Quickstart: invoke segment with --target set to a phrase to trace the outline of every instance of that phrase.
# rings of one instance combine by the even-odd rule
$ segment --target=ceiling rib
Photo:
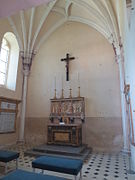
[[[104,16],[106,23],[108,26],[110,33],[111,34],[114,32],[114,28],[111,21],[110,15],[109,15],[107,10],[101,1],[97,0],[93,0],[93,2],[97,7],[101,14]]]
[[[55,0],[51,2],[48,4],[47,10],[45,10],[45,12],[40,21],[36,31],[34,35],[31,47],[31,51],[32,51],[37,37],[41,29],[41,28],[45,21],[51,10],[55,4],[57,0]]]
[[[94,15],[97,21],[99,21],[105,25],[106,26],[105,20],[104,16],[103,16],[100,14],[99,13],[97,10],[92,7],[87,3],[82,1],[74,0],[72,0],[73,3],[79,6],[84,8],[86,11],[87,9],[87,11],[90,15]]]
[[[22,28],[23,40],[24,49],[23,47],[24,52],[25,54],[26,50],[27,43],[26,36],[26,28],[24,15],[24,11],[20,11],[21,24]]]
[[[66,1],[65,12],[65,13],[68,18],[69,14],[69,7],[71,6],[72,2],[70,1]]]
[[[31,10],[30,23],[29,30],[28,43],[28,51],[30,51],[30,45],[32,33],[33,21],[34,20],[35,8],[32,8]]]
[[[118,47],[119,45],[119,34],[118,25],[116,21],[116,18],[113,11],[112,6],[110,2],[111,1],[105,0],[105,2],[109,10],[108,12],[110,15],[110,19],[111,17],[112,24],[114,28],[114,31],[113,36],[115,43],[114,41],[115,45],[116,46]]]

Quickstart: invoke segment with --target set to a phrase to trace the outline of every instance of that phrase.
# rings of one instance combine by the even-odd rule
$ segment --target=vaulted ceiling
[[[120,36],[119,32],[119,27],[116,16],[117,12],[115,10],[118,5],[118,1],[110,0],[89,0],[91,1],[85,0],[54,0],[46,4],[46,3],[36,7],[32,7],[31,9],[27,10],[23,10],[19,13],[7,18],[18,40],[19,44],[21,50],[26,51],[37,51],[40,47],[45,41],[54,31],[65,23],[69,21],[82,23],[94,28],[105,36],[106,39],[116,47],[119,46],[119,40]]]

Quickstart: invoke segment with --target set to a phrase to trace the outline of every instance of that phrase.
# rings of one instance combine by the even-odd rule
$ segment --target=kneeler
[[[66,158],[61,157],[47,156],[42,156],[38,158],[33,161],[32,160],[32,165],[34,172],[35,170],[35,168],[42,169],[42,171],[44,170],[48,170],[56,172],[70,174],[70,175],[74,175],[75,180],[77,179],[77,176],[80,171],[80,179],[82,179],[82,170],[83,162],[82,160]]]
[[[59,177],[49,175],[45,175],[37,173],[30,172],[22,170],[19,170],[19,169],[15,171],[10,173],[4,177],[0,179],[1,180],[67,180],[67,179]]]
[[[5,175],[7,172],[7,166],[8,162],[13,161],[11,160],[16,160],[16,170],[18,167],[18,163],[19,153],[17,152],[10,151],[4,150],[0,150],[0,162],[2,162],[6,164],[5,167]]]

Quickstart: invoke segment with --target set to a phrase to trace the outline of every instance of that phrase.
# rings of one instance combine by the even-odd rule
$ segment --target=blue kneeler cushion
[[[13,160],[18,158],[19,157],[19,153],[11,151],[1,150],[0,151],[0,160],[1,162],[5,162],[5,163]]]
[[[18,167],[18,163],[19,153],[17,152],[10,151],[4,150],[0,150],[0,162],[2,162],[6,163],[5,170],[5,174],[7,171],[7,164],[9,161],[16,160],[16,169]]]
[[[15,172],[10,173],[4,177],[0,179],[1,180],[67,180],[64,178],[54,176],[39,174],[37,173],[29,172],[21,170],[17,169],[19,170],[13,171]]]
[[[81,170],[83,165],[83,161],[82,160],[74,159],[59,157],[46,156],[42,156],[38,158],[33,161],[32,162],[32,166],[34,169],[37,168],[44,170],[48,170],[57,172],[64,173],[77,176],[77,175],[80,171],[80,176],[82,176],[81,174]]]

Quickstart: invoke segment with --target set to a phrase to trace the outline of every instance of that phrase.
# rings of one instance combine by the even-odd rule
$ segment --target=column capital
[[[119,39],[119,43],[113,40],[112,44],[115,55],[115,59],[116,63],[120,64],[118,63],[122,63],[123,60],[124,62],[124,50],[122,42],[121,37]],[[113,35],[111,35],[111,38],[113,38]]]
[[[115,59],[118,64],[121,62],[121,56],[122,55],[118,54],[116,56],[115,54]]]
[[[121,51],[119,45],[114,42],[113,41],[112,45],[115,55],[115,60],[117,64],[118,62],[118,65],[121,59]]]
[[[37,54],[33,51],[20,51],[20,55],[22,59],[23,70],[23,74],[26,76],[28,76],[30,72],[31,67],[34,55]]]
[[[29,76],[30,72],[29,67],[25,67],[25,70],[23,67],[23,72],[24,76]]]
[[[124,61],[124,55],[123,46],[121,46],[115,49],[116,54],[115,52],[115,59],[118,64],[121,63],[125,62]]]

